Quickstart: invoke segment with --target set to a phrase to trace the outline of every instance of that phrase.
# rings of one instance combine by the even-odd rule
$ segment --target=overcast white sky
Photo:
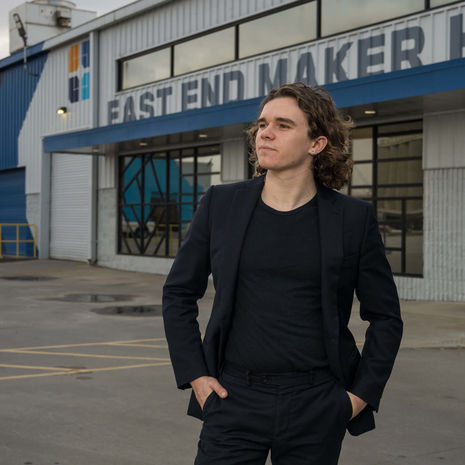
[[[0,0],[0,4],[2,13],[0,16],[0,59],[9,55],[9,30],[8,19],[9,15],[5,14],[17,6],[27,2],[24,0]],[[76,5],[77,8],[87,10],[96,11],[98,16],[126,5],[134,2],[134,0],[72,0]]]

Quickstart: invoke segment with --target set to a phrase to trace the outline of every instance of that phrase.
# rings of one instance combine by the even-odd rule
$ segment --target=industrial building
[[[401,299],[465,301],[465,1],[421,0],[308,0],[140,0],[100,17],[78,9],[73,2],[37,0],[10,12],[10,34],[14,37],[12,54],[0,62],[0,223],[36,225],[39,257],[86,261],[108,267],[167,274],[201,196],[210,185],[244,180],[252,176],[244,130],[256,117],[260,100],[270,89],[287,82],[302,81],[329,89],[339,108],[355,120],[351,148],[354,164],[353,180],[344,192],[370,201],[375,205],[381,232]],[[18,16],[28,36],[27,48],[21,48]],[[0,240],[14,236],[14,228],[2,227]],[[43,18],[43,28],[33,28],[32,14]],[[13,253],[14,242],[1,243],[3,253]],[[32,254],[32,243],[21,243],[21,253]],[[22,239],[33,237],[32,227],[24,227]]]

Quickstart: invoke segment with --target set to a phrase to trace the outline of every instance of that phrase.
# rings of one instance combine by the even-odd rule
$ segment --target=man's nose
[[[260,136],[265,139],[269,139],[274,137],[274,133],[271,127],[271,125],[268,125],[260,131]]]

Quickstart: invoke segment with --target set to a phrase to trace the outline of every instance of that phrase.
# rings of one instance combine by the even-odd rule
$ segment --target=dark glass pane
[[[221,176],[218,172],[217,174],[206,174],[198,175],[198,187],[199,195],[203,193],[212,185],[220,184],[221,182]]]
[[[165,158],[147,157],[145,168],[145,192],[144,203],[150,203],[165,201],[167,195],[168,187],[166,184],[167,170],[167,163]],[[176,192],[176,179],[171,173],[171,180],[175,181],[173,186],[170,186],[172,191]]]
[[[357,128],[352,130],[351,137],[351,149],[352,159],[356,162],[362,160],[372,160],[373,156],[373,132],[372,128]]]
[[[241,58],[311,40],[316,38],[316,24],[317,20],[316,7],[316,1],[309,3],[268,15],[239,25],[239,57]]]
[[[181,155],[182,157],[193,156],[195,152],[196,151],[192,148],[186,148],[181,150]]]
[[[399,251],[393,251],[387,250],[386,253],[387,258],[391,268],[392,272],[398,274],[402,273],[401,264],[401,252]]]
[[[433,7],[439,6],[447,4],[453,3],[457,0],[430,0],[430,6]]]
[[[394,197],[398,198],[407,197],[415,197],[419,196],[419,197],[423,196],[423,187],[419,186],[417,187],[391,187],[387,188],[383,187],[379,187],[377,193],[378,198]]]
[[[193,156],[191,157],[184,157],[181,159],[182,165],[182,172],[183,176],[193,175],[194,174],[195,166],[195,160]]]
[[[399,161],[383,162],[378,162],[378,184],[402,184],[423,183],[422,159],[416,160]]]
[[[235,44],[235,28],[233,27],[216,32],[185,42],[179,44],[174,47],[174,61],[175,75],[181,74],[234,60]]]
[[[397,133],[414,132],[422,132],[422,121],[405,122],[390,124],[380,125],[378,128],[378,135],[387,134]]]
[[[389,158],[418,157],[422,157],[422,134],[412,134],[408,135],[402,135],[378,137],[378,159]]]
[[[219,154],[220,152],[220,146],[216,145],[211,145],[213,146],[203,146],[198,148],[198,154],[199,156],[215,154]]]
[[[357,164],[354,164],[351,183],[355,186],[371,186],[373,183],[373,167],[372,163],[361,163]]]
[[[350,193],[351,196],[359,198],[371,198],[372,196],[372,188],[368,187],[364,188],[351,188]]]
[[[219,153],[214,155],[208,156],[203,156],[198,158],[198,174],[202,173],[221,172],[221,156]]]
[[[382,239],[385,247],[401,248],[402,244],[402,202],[399,200],[379,200],[377,203],[377,217],[379,222]]]
[[[423,206],[421,200],[406,200],[406,207],[407,212],[406,217],[407,225],[406,232],[406,273],[413,274],[423,274]]]

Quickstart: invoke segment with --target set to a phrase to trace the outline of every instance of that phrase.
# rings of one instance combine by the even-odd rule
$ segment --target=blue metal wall
[[[42,53],[38,55],[28,58],[28,70],[36,76],[26,73],[23,67],[22,58],[22,52],[18,52],[0,62],[0,170],[16,168],[18,161],[18,136],[38,82],[47,58],[47,53]],[[34,46],[30,53],[37,52],[38,46]]]
[[[3,171],[0,171],[0,224],[11,223],[27,223],[26,216],[25,175],[25,168],[21,168]],[[16,227],[4,226],[1,229],[3,240],[16,240]],[[33,248],[32,244],[22,243],[19,247],[19,251],[20,255],[32,256],[33,252]],[[3,254],[16,254],[16,244],[11,243],[1,244]],[[19,237],[21,239],[32,239],[32,235],[29,228],[21,227]]]

